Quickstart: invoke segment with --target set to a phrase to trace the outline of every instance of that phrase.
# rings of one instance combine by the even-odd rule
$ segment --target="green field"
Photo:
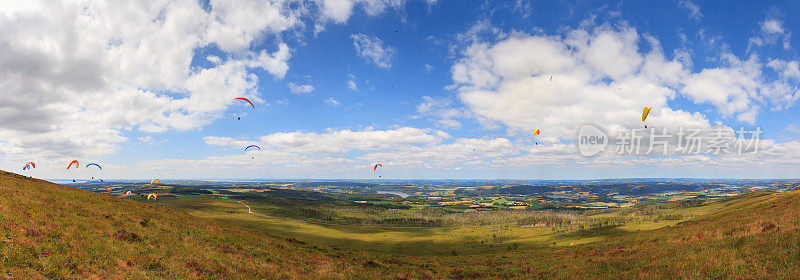
[[[637,231],[655,229],[673,225],[690,218],[699,216],[721,207],[722,203],[709,203],[694,207],[670,207],[654,209],[616,209],[612,211],[552,211],[534,210],[461,213],[438,213],[448,225],[436,226],[400,226],[344,224],[334,222],[341,219],[316,220],[282,217],[277,215],[293,210],[285,206],[256,201],[244,201],[206,195],[202,196],[188,196],[166,197],[150,203],[185,212],[196,216],[218,220],[304,241],[353,250],[406,255],[443,255],[476,254],[554,246],[567,246],[599,241]],[[385,209],[377,210],[369,206],[348,205],[343,207],[333,204],[327,204],[333,213],[350,217],[364,217],[369,215],[386,218],[413,217],[430,218],[436,214],[429,213],[425,215],[421,209]],[[252,213],[248,213],[247,205],[251,208]]]

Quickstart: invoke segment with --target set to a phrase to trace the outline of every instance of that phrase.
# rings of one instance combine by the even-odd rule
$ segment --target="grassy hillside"
[[[450,256],[406,256],[353,252],[315,245],[287,237],[280,237],[266,230],[259,231],[146,204],[128,199],[121,199],[62,186],[9,173],[0,172],[0,272],[3,277],[17,279],[53,278],[58,279],[334,279],[493,279],[500,278],[539,279],[590,278],[594,279],[757,278],[799,279],[800,272],[800,192],[774,193],[753,193],[717,203],[713,210],[695,219],[657,230],[630,232],[588,244],[543,247],[499,253]]]
[[[360,260],[364,256],[308,245],[292,239],[272,237],[262,233],[130,200],[106,196],[29,178],[1,171],[0,179],[0,278],[25,279],[53,278],[98,279],[142,279],[146,278],[183,279],[203,278],[210,279],[244,279],[369,278],[374,278],[383,273],[380,269],[365,269]]]
[[[640,232],[595,243],[576,246],[567,246],[554,249],[494,255],[472,256],[468,258],[438,257],[436,267],[445,267],[448,275],[462,276],[466,278],[486,278],[490,275],[505,277],[558,279],[563,278],[630,279],[707,279],[711,278],[732,279],[800,279],[800,191],[783,193],[754,193],[741,196],[723,203],[723,208],[701,218],[658,230]]]

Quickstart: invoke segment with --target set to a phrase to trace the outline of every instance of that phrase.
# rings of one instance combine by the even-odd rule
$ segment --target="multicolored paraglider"
[[[130,191],[127,191],[125,194],[126,197],[131,196],[134,194]]]
[[[471,139],[475,137],[477,135],[472,135],[467,138],[470,139]]]
[[[154,179],[153,180],[152,179],[150,183],[152,186],[155,182],[156,183],[160,184],[160,180],[158,179]]]
[[[150,199],[152,196],[153,200],[156,200],[157,199],[157,195],[156,193],[152,193],[148,195],[147,200],[151,200]]]
[[[99,165],[95,163],[90,163],[85,166],[87,169],[88,167],[94,165],[92,166],[97,166],[98,168],[102,170],[102,167]]]
[[[651,107],[644,107],[642,115],[642,122],[645,122],[645,121],[648,116],[651,109]],[[647,128],[646,122],[643,128]]]
[[[29,162],[27,163],[23,166],[22,170],[26,170],[31,169],[36,167],[34,162]]]
[[[540,130],[539,129],[535,129],[537,130],[534,130],[532,134],[533,134],[535,140],[535,136],[536,136],[540,134]],[[538,145],[538,142],[535,142],[535,145]]]
[[[73,161],[69,163],[67,169],[69,169],[74,163],[75,167],[75,168],[79,168],[79,162],[77,160],[73,160]]]
[[[377,169],[378,167],[382,167],[382,164],[378,163],[380,164],[376,164],[373,168],[373,170],[374,172],[378,170]],[[383,177],[381,176],[379,175],[379,177]]]

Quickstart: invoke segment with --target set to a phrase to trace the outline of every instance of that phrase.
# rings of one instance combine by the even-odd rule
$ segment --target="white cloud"
[[[349,79],[347,82],[347,88],[353,91],[358,91],[358,89],[357,85],[355,81],[356,77],[352,74],[348,74]]]
[[[341,105],[341,103],[332,97],[329,98],[323,101],[328,105],[333,106],[337,106]]]
[[[454,102],[451,100],[443,98],[437,98],[429,96],[422,96],[423,102],[417,105],[417,112],[420,114],[434,117],[436,125],[443,128],[452,129],[458,129],[463,125],[458,121],[454,119],[468,117],[471,115],[463,108],[458,108],[454,106]]]
[[[314,89],[315,88],[311,85],[302,85],[296,84],[292,82],[290,82],[287,84],[289,88],[291,93],[296,94],[311,93]]]
[[[337,23],[346,23],[353,12],[355,6],[360,5],[367,14],[371,16],[377,15],[383,12],[388,8],[399,9],[405,4],[405,0],[315,0],[321,11],[324,18],[329,19]]]
[[[758,35],[750,38],[748,48],[749,51],[752,47],[757,47],[774,44],[781,42],[783,48],[787,50],[791,49],[791,33],[785,30],[783,26],[783,22],[780,20],[772,18],[768,18],[761,22],[760,23],[760,31]]]
[[[516,33],[511,36],[499,36],[495,42],[482,40],[475,35],[461,35],[467,43],[451,70],[458,97],[476,117],[504,124],[514,133],[525,133],[534,129],[541,129],[543,137],[572,139],[579,124],[590,122],[601,124],[610,131],[641,126],[640,116],[643,106],[654,107],[647,122],[655,126],[686,127],[708,127],[708,122],[703,115],[670,108],[667,102],[683,95],[697,103],[709,103],[717,107],[721,113],[752,124],[763,106],[788,105],[795,101],[797,94],[788,85],[798,85],[783,79],[770,81],[762,75],[763,65],[756,56],[744,61],[730,54],[721,55],[725,64],[718,68],[703,69],[698,73],[692,73],[677,56],[671,60],[665,57],[658,41],[651,36],[644,36],[645,42],[635,29],[623,25],[616,27],[606,24],[563,31],[563,35],[550,36]],[[638,46],[650,46],[647,52],[640,50]],[[480,30],[493,30],[484,25]],[[474,34],[474,26],[467,34]]]
[[[246,143],[258,143],[263,147],[268,146],[290,152],[317,154],[340,154],[355,150],[377,150],[397,147],[407,145],[426,145],[435,144],[450,137],[447,133],[437,130],[402,127],[397,129],[387,130],[377,130],[369,129],[361,131],[341,130],[328,129],[325,133],[303,132],[281,132],[259,137],[257,140],[241,140],[225,137],[205,137],[206,144],[238,147]]]
[[[130,1],[109,5],[101,1],[55,2],[34,0],[5,5],[0,14],[0,87],[0,140],[0,155],[6,158],[35,157],[60,160],[77,156],[97,156],[117,151],[119,143],[127,141],[122,131],[137,130],[152,132],[197,129],[220,118],[235,97],[244,96],[258,104],[264,102],[258,91],[259,78],[252,71],[260,68],[280,80],[288,72],[292,50],[282,37],[288,31],[305,27],[304,18],[326,17],[292,1],[211,1],[205,4],[194,0],[150,1]],[[371,15],[382,12],[388,7],[399,8],[404,1],[360,1],[365,11]],[[212,46],[222,51],[205,57],[211,64],[210,68],[195,68],[191,64],[197,52]],[[309,91],[311,85],[299,85],[299,91]],[[346,22],[349,13],[335,17]]]
[[[800,64],[797,60],[788,61],[777,59],[773,59],[766,65],[778,73],[778,75],[786,79],[793,79],[796,81],[800,81]]]
[[[392,59],[397,51],[395,48],[388,45],[384,45],[383,41],[377,37],[359,33],[351,35],[356,52],[360,56],[366,60],[371,62],[382,68],[389,69],[392,65]]]
[[[698,21],[702,19],[703,15],[701,11],[699,6],[693,2],[689,0],[683,0],[679,2],[680,6],[688,11],[690,17],[693,19]]]

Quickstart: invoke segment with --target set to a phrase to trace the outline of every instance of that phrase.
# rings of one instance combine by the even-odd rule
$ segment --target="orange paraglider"
[[[73,161],[69,163],[67,169],[69,169],[74,163],[76,169],[77,168],[79,167],[79,162],[77,160],[73,160]]]
[[[150,199],[152,196],[153,200],[156,200],[157,199],[157,195],[156,193],[152,193],[148,195],[147,200],[151,200]]]
[[[651,107],[644,107],[642,114],[642,122],[645,122],[645,121],[648,116],[651,109]],[[647,128],[646,122],[643,128]]]

